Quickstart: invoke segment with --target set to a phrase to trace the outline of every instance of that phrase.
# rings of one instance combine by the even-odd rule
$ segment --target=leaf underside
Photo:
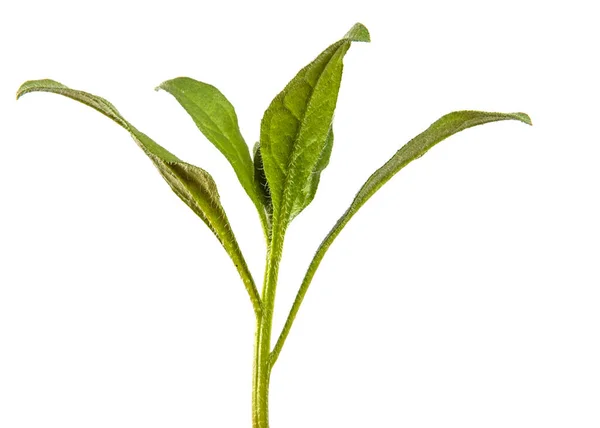
[[[254,304],[258,294],[253,297],[255,287],[249,271],[228,221],[226,214],[221,204],[216,184],[210,174],[201,168],[182,161],[126,121],[112,104],[103,98],[81,91],[71,89],[53,80],[45,79],[26,82],[18,89],[17,98],[29,92],[47,92],[59,94],[78,101],[91,107],[108,117],[128,131],[138,145],[150,159],[176,195],[198,215],[216,236],[234,262],[251,295]]]

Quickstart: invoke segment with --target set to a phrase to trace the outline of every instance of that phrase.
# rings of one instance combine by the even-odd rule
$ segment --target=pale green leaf
[[[342,76],[343,58],[353,41],[369,41],[368,31],[362,24],[356,24],[343,38],[326,49],[313,61],[301,70],[274,99],[264,114],[261,125],[260,148],[265,171],[271,193],[274,220],[279,219],[279,227],[284,228],[312,199],[313,186],[310,182],[326,149]],[[318,184],[318,178],[313,184]]]
[[[473,111],[457,111],[444,116],[434,123],[426,130],[410,141],[397,151],[395,155],[369,177],[358,192],[350,206],[338,220],[320,245],[309,266],[280,336],[273,351],[272,364],[276,361],[290,330],[297,313],[316,271],[329,247],[350,220],[369,198],[398,172],[412,161],[422,156],[435,145],[454,134],[471,127],[491,122],[506,120],[516,120],[531,125],[531,121],[528,115],[524,113],[496,113]]]
[[[108,117],[127,130],[140,148],[144,151],[177,196],[191,208],[206,224],[219,240],[233,261],[245,284],[254,305],[256,313],[260,311],[260,298],[221,203],[215,182],[207,172],[200,168],[182,161],[137,129],[123,118],[113,105],[104,99],[88,93],[71,89],[53,80],[45,79],[25,82],[19,89],[17,93],[17,99],[26,93],[35,91],[56,93],[78,101],[91,107]]]
[[[185,77],[179,77],[162,83],[157,89],[162,89],[174,96],[191,117],[198,128],[204,135],[226,158],[233,168],[242,186],[255,205],[262,219],[264,220],[265,210],[257,184],[254,179],[254,168],[248,147],[239,129],[238,120],[234,107],[218,89],[211,85]]]

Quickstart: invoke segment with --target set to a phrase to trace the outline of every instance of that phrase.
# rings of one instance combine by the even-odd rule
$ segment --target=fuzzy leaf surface
[[[312,202],[316,194],[320,180],[321,174],[328,165],[329,163],[332,151],[334,139],[333,129],[331,127],[324,145],[324,147],[318,160],[312,172],[308,177],[304,189],[299,194],[293,206],[293,212],[298,213],[301,211]]]
[[[283,228],[311,202],[319,180],[318,176],[327,163],[319,164],[328,159],[331,149],[328,145],[334,140],[329,138],[343,70],[343,58],[353,41],[369,42],[368,30],[361,24],[356,24],[342,39],[325,49],[319,56],[300,71],[273,100],[264,115],[261,123],[260,150],[271,194],[274,218],[278,218]]]

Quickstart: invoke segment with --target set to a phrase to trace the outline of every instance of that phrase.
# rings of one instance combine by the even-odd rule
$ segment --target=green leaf
[[[53,80],[45,79],[25,82],[19,89],[17,93],[17,99],[27,93],[36,91],[56,93],[78,101],[91,107],[113,120],[129,132],[137,144],[150,159],[176,195],[192,209],[206,224],[219,240],[233,261],[248,290],[256,311],[260,311],[260,299],[252,278],[227,218],[226,214],[221,204],[216,185],[210,174],[200,168],[182,161],[137,129],[123,118],[114,106],[103,98],[84,92],[71,89]]]
[[[265,210],[259,190],[258,185],[255,181],[253,164],[248,147],[240,132],[237,115],[233,106],[221,92],[214,86],[185,77],[179,77],[162,83],[156,89],[162,89],[174,96],[191,117],[198,128],[204,135],[226,158],[233,168],[242,186],[257,208],[262,220],[265,216]]]
[[[350,206],[338,220],[318,248],[310,264],[296,297],[281,334],[273,351],[272,358],[272,365],[276,361],[290,330],[296,315],[317,269],[325,254],[335,239],[350,220],[369,198],[398,172],[412,161],[422,156],[435,145],[454,134],[471,127],[491,122],[506,120],[516,120],[531,125],[531,121],[528,115],[524,113],[494,113],[474,111],[459,111],[445,115],[416,137],[403,146],[399,151],[380,168],[371,175],[358,192]]]
[[[360,189],[347,211],[341,217],[320,246],[328,247],[348,222],[370,197],[399,171],[412,161],[422,156],[435,145],[454,134],[471,127],[491,122],[506,120],[517,120],[532,125],[529,116],[524,113],[496,113],[473,111],[458,111],[446,115],[435,122],[426,130],[403,146],[392,158],[370,176]]]
[[[292,211],[298,213],[311,203],[315,196],[320,180],[321,172],[328,166],[332,152],[334,137],[332,128],[330,128],[325,144],[317,163],[314,168],[305,185],[305,187],[296,200]]]
[[[297,202],[298,205],[307,206],[314,198],[317,190],[321,172],[328,166],[333,146],[333,130],[331,129],[328,135],[326,143],[318,162],[313,172],[307,182],[307,191],[301,194]],[[254,167],[255,181],[258,183],[261,190],[261,198],[266,209],[269,222],[269,225],[272,219],[272,201],[269,187],[264,170],[261,152],[260,151],[260,142],[257,142],[254,147]]]
[[[368,30],[361,24],[356,24],[342,39],[330,46],[313,61],[301,70],[274,99],[264,114],[261,125],[260,150],[272,198],[274,222],[277,218],[282,229],[311,202],[318,184],[319,163],[328,158],[328,150],[331,150],[329,136],[341,81],[343,66],[343,58],[353,41],[369,42]]]

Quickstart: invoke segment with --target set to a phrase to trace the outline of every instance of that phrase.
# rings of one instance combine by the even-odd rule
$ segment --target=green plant
[[[472,111],[458,111],[445,115],[416,137],[403,146],[379,169],[372,174],[358,192],[347,211],[341,216],[316,251],[298,291],[284,327],[277,340],[272,347],[272,322],[278,273],[286,230],[292,221],[314,198],[322,171],[327,167],[333,146],[332,122],[342,75],[343,58],[353,42],[370,42],[368,29],[357,23],[342,39],[328,47],[313,61],[301,70],[273,100],[263,116],[260,131],[260,140],[254,147],[252,156],[240,132],[234,108],[219,90],[210,85],[183,77],[164,82],[157,88],[167,91],[177,99],[209,141],[216,146],[231,164],[241,184],[257,209],[267,245],[267,258],[262,294],[258,291],[220,201],[216,185],[211,175],[204,170],[181,160],[145,135],[124,119],[112,104],[102,98],[69,88],[52,80],[27,81],[18,89],[17,98],[28,92],[40,91],[57,93],[88,105],[108,117],[127,130],[156,167],[171,188],[210,228],[233,261],[249,295],[256,317],[256,334],[253,382],[253,428],[268,428],[268,396],[270,373],[281,351],[318,266],[332,243],[351,218],[373,194],[407,164],[423,155],[433,146],[448,137],[467,128],[490,122],[512,119],[531,124],[529,117],[523,113],[496,113]]]

